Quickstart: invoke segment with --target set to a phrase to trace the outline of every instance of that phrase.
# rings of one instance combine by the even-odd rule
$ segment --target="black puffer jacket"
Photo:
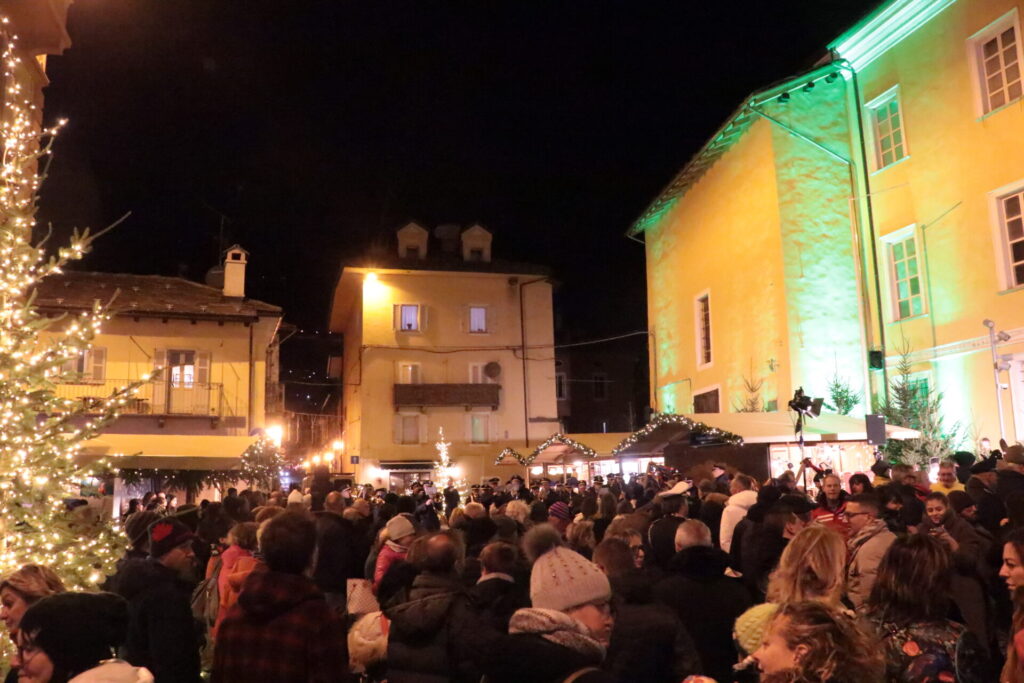
[[[385,614],[391,621],[388,637],[388,683],[477,683],[482,675],[475,660],[489,650],[488,638],[497,638],[497,632],[489,629],[476,616],[467,595],[456,577],[422,573],[414,580],[408,601],[386,610]]]
[[[748,591],[738,580],[723,575],[730,559],[725,552],[714,548],[697,546],[685,549],[676,554],[669,566],[670,575],[654,587],[654,599],[674,609],[692,637],[700,654],[705,674],[719,681],[731,680],[732,666],[738,660],[731,632],[736,618],[752,605]]]
[[[159,683],[197,683],[200,679],[199,649],[202,641],[201,632],[192,615],[190,602],[193,585],[179,578],[174,571],[150,559],[129,561],[119,573],[116,585],[117,592],[129,602],[129,624],[123,657],[132,664],[148,668]]]
[[[616,606],[615,620],[604,668],[619,680],[674,683],[701,672],[700,658],[693,640],[675,612],[668,606],[654,602],[651,582],[639,571],[625,575],[611,578],[611,583]]]

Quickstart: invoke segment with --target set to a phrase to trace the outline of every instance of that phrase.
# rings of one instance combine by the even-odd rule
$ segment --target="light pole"
[[[997,352],[997,344],[1001,342],[1005,342],[1010,340],[1011,336],[1004,331],[995,332],[995,322],[989,319],[984,319],[983,324],[988,329],[993,369],[993,373],[997,402],[997,409],[999,424],[1000,440],[1005,440],[1005,427],[1002,406],[1002,385],[1000,381],[1000,372],[1009,369],[1009,365],[1000,358]]]

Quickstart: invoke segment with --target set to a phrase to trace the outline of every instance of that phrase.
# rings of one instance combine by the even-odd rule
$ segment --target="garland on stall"
[[[662,425],[680,425],[685,427],[693,434],[703,437],[709,437],[718,442],[735,445],[742,445],[743,441],[741,436],[728,431],[719,429],[691,419],[683,415],[664,413],[659,413],[654,416],[649,424],[629,436],[617,445],[612,452],[613,457],[618,456],[620,452],[624,451],[649,435]]]
[[[511,448],[504,448],[498,455],[494,463],[495,465],[499,464],[507,457],[511,457],[524,466],[530,466],[536,458],[536,453],[529,456],[524,456],[517,451]]]
[[[596,451],[585,445],[568,437],[561,433],[554,434],[536,448],[530,456],[531,461],[547,448],[556,443],[560,443],[570,447],[581,454],[586,458],[593,458],[597,456]]]

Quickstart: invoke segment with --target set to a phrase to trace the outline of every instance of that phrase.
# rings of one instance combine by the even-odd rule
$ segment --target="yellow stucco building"
[[[799,385],[815,396],[827,396],[828,382],[835,376],[866,397],[879,397],[905,351],[913,362],[911,380],[942,392],[946,419],[959,422],[968,445],[982,437],[1024,439],[1024,120],[1020,66],[1022,62],[1021,3],[1010,0],[892,0],[837,38],[815,68],[750,96],[666,188],[630,230],[646,240],[651,348],[652,404],[664,412],[733,411],[755,388],[768,409],[782,409]],[[990,346],[989,328],[995,336],[996,368]]]
[[[343,385],[344,471],[352,473],[358,482],[402,489],[415,479],[432,479],[439,430],[443,428],[454,464],[469,483],[477,483],[486,476],[508,477],[518,466],[494,465],[497,454],[507,447],[523,450],[558,431],[553,344],[552,284],[543,268],[491,258],[492,233],[477,224],[464,230],[450,224],[437,227],[433,236],[424,227],[412,222],[397,231],[397,252],[376,254],[343,268],[333,297],[329,330],[345,334],[342,364]]]

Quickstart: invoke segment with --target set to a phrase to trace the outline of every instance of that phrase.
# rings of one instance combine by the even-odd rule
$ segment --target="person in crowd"
[[[254,522],[237,523],[229,532],[228,537],[229,547],[216,558],[211,558],[207,573],[208,578],[216,572],[217,577],[219,602],[217,618],[211,634],[216,637],[217,628],[234,602],[229,583],[231,575],[235,572],[241,559],[247,557],[251,557],[257,546],[257,535],[258,525]]]
[[[713,547],[710,530],[703,523],[696,520],[688,520],[678,526],[674,542],[677,552],[668,566],[668,575],[654,586],[654,601],[668,606],[675,611],[695,643],[702,662],[703,673],[721,681],[729,681],[736,656],[732,636],[733,623],[752,603],[750,595],[739,580],[725,575],[729,560],[725,551]]]
[[[50,595],[34,604],[24,615],[18,641],[19,680],[33,683],[153,683],[155,677],[147,670],[113,658],[118,649],[125,641],[129,610],[124,599],[112,593],[68,593]]]
[[[978,474],[973,474],[965,485],[966,491],[976,506],[975,520],[977,524],[989,531],[993,536],[997,536],[1001,531],[1002,520],[1007,517],[1005,506],[1001,499],[996,495],[997,476],[995,472],[987,472]]]
[[[129,547],[122,558],[117,561],[115,575],[108,578],[104,585],[105,590],[115,590],[117,579],[126,564],[133,559],[143,559],[148,556],[148,529],[152,523],[160,519],[160,515],[151,511],[138,511],[125,521],[125,533],[129,540]]]
[[[400,559],[404,559],[408,552],[408,548],[416,535],[416,531],[411,521],[406,516],[399,514],[389,520],[386,525],[386,540],[378,553],[373,574],[373,581],[375,589],[392,563]]]
[[[548,507],[547,514],[547,523],[554,527],[565,537],[572,521],[573,517],[570,507],[564,502],[557,500]]]
[[[129,517],[142,509],[141,499],[133,498],[128,501],[127,509],[121,517],[122,523]]]
[[[933,492],[938,492],[947,496],[954,491],[965,491],[965,485],[959,481],[957,474],[957,467],[956,462],[948,459],[940,461],[937,476],[937,481],[931,484],[930,489]]]
[[[494,542],[487,545],[480,554],[481,577],[469,592],[473,605],[489,623],[494,630],[503,633],[507,632],[509,622],[514,612],[530,605],[529,600],[528,588],[517,581],[516,577],[520,572],[521,563],[519,549],[514,545],[503,542]]]
[[[727,553],[731,550],[733,535],[736,525],[746,516],[747,512],[757,501],[756,483],[754,479],[744,474],[737,474],[729,484],[730,496],[722,513],[720,529],[720,548]]]
[[[611,525],[606,533],[605,538],[615,538],[626,543],[632,555],[635,568],[642,571],[645,567],[646,553],[644,547],[642,534],[636,529],[626,526],[616,530]]]
[[[478,618],[457,574],[457,569],[465,554],[459,535],[453,532],[440,532],[422,539],[423,553],[414,563],[421,572],[414,579],[407,601],[384,610],[391,624],[388,634],[387,662],[389,683],[400,683],[422,681],[443,681],[474,683],[480,680],[481,674],[477,661],[487,649],[489,638],[497,639],[498,633],[485,628],[486,623]]]
[[[880,508],[877,496],[871,493],[859,493],[851,496],[846,503],[846,516],[850,526],[851,535],[847,542],[848,551],[846,569],[846,593],[848,599],[854,608],[861,608],[867,601],[876,578],[879,565],[886,552],[896,538],[879,516]]]
[[[198,683],[200,671],[199,648],[204,639],[191,612],[191,597],[196,575],[195,556],[193,545],[194,534],[181,522],[172,516],[155,521],[149,528],[149,556],[143,560],[136,559],[126,564],[116,585],[117,592],[128,601],[128,630],[123,650],[124,658],[133,665],[146,668],[162,683]]]
[[[62,581],[50,568],[40,565],[28,564],[13,572],[0,583],[0,619],[4,624],[12,640],[17,641],[17,634],[20,623],[27,609],[42,598],[64,592],[65,588]],[[12,683],[18,680],[18,670],[15,665],[5,679],[6,683]]]
[[[476,558],[482,549],[491,539],[497,531],[496,525],[489,515],[487,508],[482,502],[469,502],[464,508],[465,516],[451,527],[462,533],[464,545],[468,556]]]
[[[1024,494],[1024,446],[1016,444],[1004,448],[1002,466],[996,470],[996,478],[995,493],[1003,504],[1005,506],[1009,497],[1015,494]]]
[[[611,584],[615,606],[615,622],[604,667],[619,680],[632,680],[669,683],[674,683],[701,670],[700,660],[693,641],[674,610],[654,601],[650,583],[646,576],[635,567],[629,547],[619,539],[607,538],[595,548],[594,562],[607,576]]]
[[[769,623],[763,643],[753,656],[762,673],[762,683],[877,683],[883,679],[884,664],[871,637],[862,630],[854,619],[817,601],[805,601],[782,605]]]
[[[604,492],[599,495],[598,500],[598,510],[593,520],[595,538],[598,543],[602,540],[609,525],[618,513],[618,507],[615,495],[610,492]]]
[[[521,499],[513,499],[507,504],[505,510],[505,514],[516,522],[520,527],[523,532],[531,526],[530,515],[530,507],[528,503]]]
[[[892,483],[890,476],[890,464],[884,460],[878,460],[870,468],[873,475],[872,482],[873,487],[877,489],[888,485]]]
[[[881,507],[879,516],[886,525],[889,530],[895,534],[907,533],[907,525],[903,518],[902,512],[904,497],[894,484],[874,489]]]
[[[508,636],[499,640],[489,652],[484,663],[488,683],[519,683],[526,680],[535,683],[554,683],[571,680],[575,683],[612,683],[616,678],[599,668],[605,657],[614,624],[611,608],[611,586],[603,572],[595,565],[570,549],[560,546],[553,546],[537,558],[531,571],[530,588],[531,607],[518,610],[511,619]]]
[[[932,535],[916,534],[895,539],[882,559],[867,602],[863,606],[863,611],[876,630],[886,653],[886,680],[902,683],[918,683],[930,681],[955,681],[959,683],[980,683],[992,679],[988,666],[988,656],[980,641],[962,625],[948,619],[953,572],[952,557],[947,546]]]
[[[312,566],[317,538],[316,525],[307,515],[287,512],[268,521],[260,534],[260,550],[268,570],[250,574],[235,605],[219,627],[211,680],[215,683],[247,682],[262,679],[276,683],[343,682],[350,680],[346,637],[344,627],[308,574]]]
[[[828,474],[822,480],[822,490],[817,499],[818,507],[811,513],[813,521],[817,523],[827,525],[845,536],[849,533],[849,525],[845,513],[846,509],[845,505],[847,494],[842,488],[841,478],[834,474]]]
[[[764,601],[769,576],[776,566],[785,548],[793,537],[805,526],[805,522],[797,515],[791,503],[780,499],[764,514],[762,522],[743,535],[742,570],[743,583],[756,601]],[[807,508],[811,507],[809,501],[798,495],[805,502]],[[734,541],[733,549],[738,548]],[[743,519],[742,525],[748,521]]]
[[[595,522],[590,520],[582,520],[569,525],[566,535],[567,546],[589,559],[591,559],[593,551],[597,544],[595,533]]]
[[[674,543],[676,528],[687,519],[688,511],[688,503],[685,495],[691,487],[687,482],[679,482],[670,489],[658,495],[657,499],[660,503],[663,516],[653,522],[648,529],[647,534],[648,543],[651,551],[649,562],[654,566],[662,569],[666,568],[675,553]]]
[[[343,608],[345,603],[348,579],[362,578],[364,565],[369,552],[368,537],[359,535],[354,524],[344,517],[345,500],[340,491],[331,491],[324,496],[323,511],[316,519],[317,533],[317,554],[313,575],[314,580],[332,607]]]
[[[854,473],[849,480],[850,495],[868,494],[873,493],[874,487],[867,475],[860,473]]]
[[[770,577],[767,592],[767,599],[771,602],[782,604],[812,600],[816,600],[835,608],[840,604],[844,585],[846,558],[846,545],[842,536],[828,526],[812,524],[796,534],[783,551],[777,568]]]
[[[742,574],[745,562],[744,557],[744,543],[748,535],[753,536],[762,528],[767,512],[778,502],[782,495],[782,490],[774,485],[766,485],[757,490],[757,501],[747,512],[746,516],[738,522],[733,532],[729,554],[731,567],[734,573]]]
[[[720,547],[720,533],[721,521],[724,510],[729,498],[717,490],[717,485],[713,479],[703,479],[698,486],[699,496],[701,503],[699,518],[711,531],[714,548]]]
[[[1013,604],[1013,613],[1005,664],[999,679],[1000,683],[1024,683],[1024,529],[1016,529],[1007,534],[1003,548],[1002,563],[999,573],[1009,591]]]

